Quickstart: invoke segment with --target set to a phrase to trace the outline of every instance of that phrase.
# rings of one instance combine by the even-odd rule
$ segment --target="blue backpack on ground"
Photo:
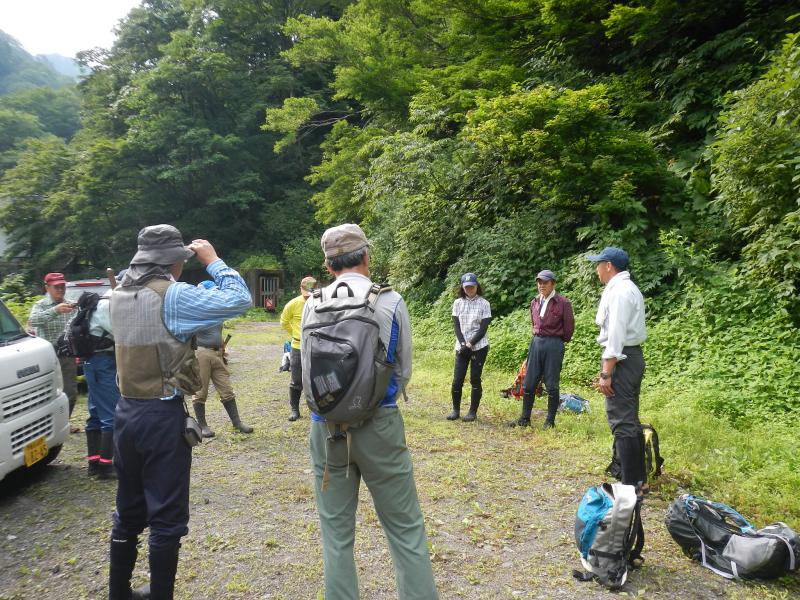
[[[641,553],[644,543],[644,533],[640,516],[641,500],[637,496],[635,487],[618,483],[606,483],[590,488],[584,495],[577,512],[575,524],[575,539],[580,555],[580,559],[585,571],[573,570],[573,576],[582,581],[596,579],[603,585],[611,589],[617,589],[624,585],[627,579],[628,570],[642,562]]]
[[[562,393],[560,396],[560,403],[558,408],[560,411],[564,411],[578,413],[588,413],[590,409],[589,401],[575,394],[567,393]]]

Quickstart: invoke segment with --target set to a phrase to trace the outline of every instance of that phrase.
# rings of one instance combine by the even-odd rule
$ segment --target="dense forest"
[[[50,269],[85,274],[129,259],[137,229],[153,222],[173,222],[188,237],[208,237],[234,262],[278,260],[291,276],[320,271],[319,232],[330,223],[361,222],[373,241],[373,273],[403,291],[417,314],[420,335],[440,329],[460,272],[478,272],[496,316],[490,362],[512,370],[524,355],[529,333],[525,306],[535,291],[534,273],[549,267],[560,274],[559,288],[576,302],[580,334],[568,352],[565,376],[587,382],[596,371],[593,311],[600,291],[585,253],[613,244],[629,250],[634,278],[649,299],[648,382],[674,390],[693,389],[693,401],[735,423],[795,423],[800,412],[800,203],[800,18],[794,1],[558,0],[145,0],[121,22],[113,48],[87,50],[78,56],[88,73],[75,88],[0,88],[0,208],[11,256],[23,256],[22,272],[31,281]]]

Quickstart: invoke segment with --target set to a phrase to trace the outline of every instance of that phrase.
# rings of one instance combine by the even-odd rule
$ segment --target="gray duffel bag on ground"
[[[731,506],[686,494],[676,499],[668,508],[665,519],[666,526],[673,538],[689,557],[699,561],[703,566],[724,577],[731,579],[764,579],[777,578],[797,569],[800,564],[800,537],[784,523],[775,523],[758,530]]]

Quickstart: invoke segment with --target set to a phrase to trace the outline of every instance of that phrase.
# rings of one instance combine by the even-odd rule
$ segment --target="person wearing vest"
[[[200,390],[200,378],[193,346],[193,337],[198,331],[221,325],[226,320],[245,312],[251,305],[250,292],[241,276],[222,261],[209,241],[198,239],[184,247],[180,232],[172,225],[145,226],[138,234],[138,248],[124,277],[111,295],[111,323],[114,334],[120,396],[115,413],[114,438],[114,464],[119,478],[110,545],[109,600],[172,599],[181,537],[188,533],[191,448],[183,437],[186,415],[184,397]],[[150,586],[131,591],[131,578],[137,556],[138,536],[149,525],[149,543]],[[182,272],[184,263],[195,254],[219,289],[207,290],[176,282]]]
[[[193,396],[193,407],[202,431],[202,436],[206,438],[214,437],[215,433],[207,424],[205,412],[205,405],[208,393],[209,383],[212,382],[229,417],[235,429],[242,433],[248,434],[253,432],[253,428],[242,423],[238,411],[234,391],[230,382],[230,374],[224,354],[224,347],[222,331],[222,324],[211,328],[200,330],[196,335],[196,355],[199,367],[202,388]],[[197,286],[209,290],[218,289],[213,281],[203,281]]]
[[[87,397],[88,415],[85,429],[87,444],[88,475],[100,479],[116,479],[116,474],[113,465],[113,442],[114,414],[120,394],[117,382],[117,374],[113,344],[95,350],[92,355],[83,360],[84,374],[88,391]],[[113,340],[110,315],[110,290],[100,298],[89,320],[89,332],[92,336]]]
[[[289,301],[285,306],[281,314],[280,321],[281,325],[291,337],[290,374],[289,398],[290,412],[289,421],[294,422],[300,418],[299,405],[302,392],[301,333],[301,323],[303,311],[306,301],[313,291],[317,283],[316,279],[310,276],[305,276],[300,283],[300,295]]]
[[[627,269],[629,264],[628,254],[622,249],[614,247],[605,247],[600,254],[587,257],[591,261],[595,262],[598,279],[605,285],[597,311],[596,322],[600,329],[597,341],[602,347],[601,368],[597,382],[598,389],[604,394],[606,413],[620,462],[622,483],[636,486],[640,493],[647,480],[644,447],[644,436],[639,417],[639,397],[645,366],[641,345],[647,338],[644,301],[641,292],[633,282]]]
[[[360,483],[363,479],[371,495],[391,551],[399,600],[438,600],[428,548],[424,520],[419,503],[410,453],[406,444],[403,420],[397,404],[397,394],[403,393],[411,375],[411,330],[408,310],[401,296],[395,291],[388,290],[379,294],[373,305],[380,338],[386,351],[386,362],[395,366],[386,393],[372,417],[346,430],[345,436],[333,434],[323,416],[311,412],[310,451],[315,478],[315,498],[320,520],[326,600],[358,600],[359,593],[354,551],[356,516]],[[369,277],[369,251],[367,237],[357,224],[344,224],[327,230],[320,239],[327,267],[336,280],[320,293],[329,298],[338,286],[346,284],[356,296],[365,297],[373,284]],[[303,322],[308,320],[314,302],[310,300],[305,304]],[[309,351],[304,345],[301,353]]]
[[[529,426],[536,388],[544,381],[548,396],[547,414],[543,426],[544,430],[555,426],[556,413],[560,402],[560,375],[563,363],[564,347],[572,338],[574,331],[574,316],[571,302],[565,297],[555,292],[556,277],[552,270],[544,270],[538,273],[536,280],[539,294],[531,301],[530,308],[533,335],[529,347],[527,367],[523,387],[524,392],[521,417],[509,425],[525,427]]]

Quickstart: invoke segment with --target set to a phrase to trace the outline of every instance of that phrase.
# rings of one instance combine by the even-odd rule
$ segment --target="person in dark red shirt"
[[[523,386],[524,390],[522,416],[510,425],[514,426],[530,426],[530,420],[534,399],[534,392],[542,380],[548,392],[548,410],[543,429],[554,428],[556,412],[559,405],[559,384],[564,352],[564,344],[570,341],[574,332],[574,317],[571,302],[565,297],[555,292],[556,275],[551,270],[543,270],[537,276],[537,287],[540,294],[532,300],[530,306],[533,335],[529,348],[527,370]]]

